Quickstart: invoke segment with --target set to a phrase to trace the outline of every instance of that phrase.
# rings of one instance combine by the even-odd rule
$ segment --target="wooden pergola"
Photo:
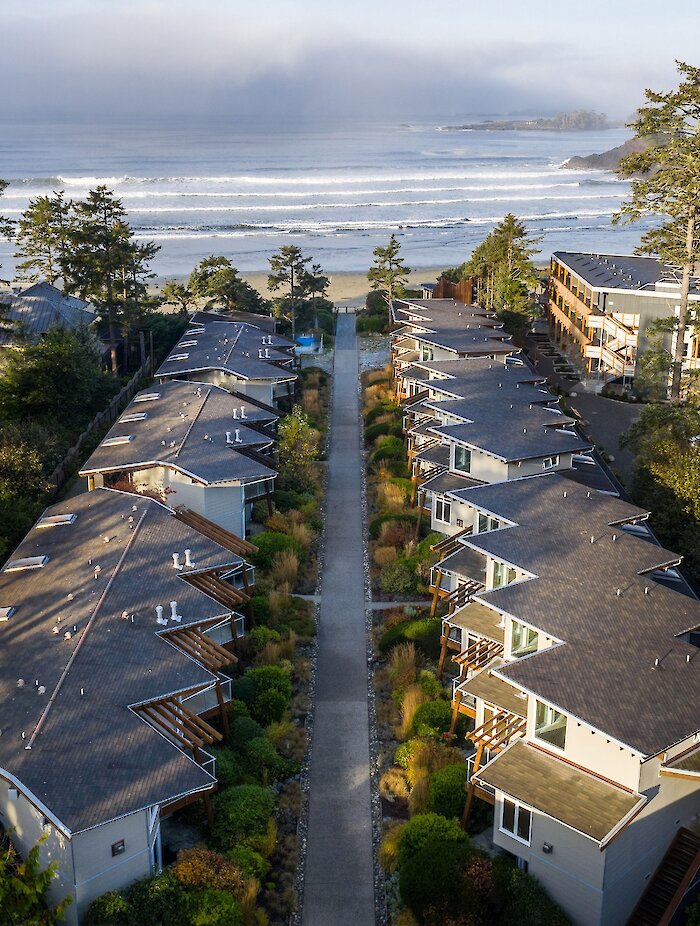
[[[467,604],[472,595],[484,588],[483,584],[475,580],[470,580],[466,582],[459,584],[454,590],[447,592],[441,589],[441,581],[444,573],[442,569],[438,567],[435,582],[431,587],[433,591],[433,596],[430,614],[431,617],[435,616],[440,598],[443,598],[443,602],[448,605],[448,614],[450,615]]]
[[[466,735],[466,739],[473,742],[477,748],[470,777],[466,785],[467,797],[462,820],[463,824],[467,822],[477,785],[474,778],[480,767],[485,748],[491,752],[499,752],[514,739],[524,736],[527,722],[525,718],[504,709],[500,709],[478,727]]]
[[[469,647],[457,655],[452,657],[452,661],[458,664],[460,668],[460,679],[464,679],[469,671],[477,672],[484,668],[496,658],[503,655],[504,647],[502,643],[484,638],[479,638]]]

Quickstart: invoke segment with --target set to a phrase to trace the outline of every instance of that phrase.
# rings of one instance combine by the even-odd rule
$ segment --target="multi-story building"
[[[43,836],[42,863],[54,862],[58,869],[50,889],[55,901],[71,895],[66,922],[76,925],[94,897],[160,870],[161,862],[160,820],[188,802],[203,799],[210,815],[209,796],[216,785],[215,759],[206,749],[223,737],[205,718],[216,714],[226,732],[230,681],[224,669],[236,659],[237,640],[243,631],[243,619],[237,610],[254,591],[254,571],[245,560],[256,548],[200,517],[196,527],[155,500],[101,488],[48,508],[0,571],[0,823],[23,854]]]
[[[294,349],[293,343],[285,338],[244,322],[205,320],[207,313],[197,313],[190,326],[156,372],[156,377],[161,383],[173,379],[218,385],[235,394],[244,396],[277,410],[293,401],[296,379]]]
[[[613,380],[631,383],[638,370],[638,362],[649,342],[646,330],[650,323],[659,318],[672,318],[678,315],[680,291],[679,275],[673,268],[655,259],[643,257],[555,252],[552,256],[548,305],[548,318],[554,341],[575,363],[584,377],[603,385]],[[684,333],[684,369],[700,368],[700,338],[694,325],[689,324]],[[695,279],[690,294],[691,307],[700,304],[700,282]],[[674,347],[676,333],[665,337],[665,347],[670,350]]]
[[[511,854],[538,879],[576,924],[618,924],[627,921],[680,828],[697,827],[700,816],[700,775],[695,770],[700,749],[700,724],[698,720],[700,603],[690,595],[677,572],[681,557],[660,547],[644,524],[649,513],[553,474],[461,490],[462,502],[471,509],[474,534],[456,539],[457,549],[437,567],[456,562],[458,580],[469,592],[445,624],[458,648],[453,710],[471,717],[468,809],[475,795],[495,803],[494,843]]]
[[[252,506],[256,500],[266,499],[269,505],[277,474],[275,458],[276,427],[279,413],[244,395],[234,396],[221,386],[170,380],[137,394],[81,469],[79,474],[87,478],[89,489],[107,486],[155,497],[171,508],[186,508],[244,538],[250,525]]]

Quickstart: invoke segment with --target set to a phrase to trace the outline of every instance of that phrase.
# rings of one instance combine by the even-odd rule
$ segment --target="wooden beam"
[[[208,724],[201,718],[180,702],[177,702],[179,710],[183,712],[195,723],[201,727],[204,732],[211,736],[217,741],[221,741],[224,737],[220,733]]]
[[[441,582],[443,575],[442,569],[438,568],[436,578],[430,613],[430,617],[434,617],[436,613],[441,587]]]
[[[448,646],[449,632],[449,628],[444,628],[441,640],[441,647],[437,673],[438,678],[441,682],[444,669],[444,664],[445,664]]]
[[[477,748],[474,764],[467,791],[467,797],[462,817],[462,825],[466,827],[473,800],[475,787],[474,776],[480,765],[483,752],[483,746],[480,744]]]
[[[221,682],[217,681],[215,688],[220,713],[221,721],[224,733],[224,737],[228,740],[230,737],[230,730],[228,714],[225,704]]]
[[[459,689],[456,690],[453,700],[453,707],[450,727],[449,731],[450,735],[454,735],[458,718],[460,705],[463,697],[463,692]]]

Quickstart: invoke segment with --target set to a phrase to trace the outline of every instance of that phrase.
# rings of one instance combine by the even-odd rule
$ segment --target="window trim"
[[[532,832],[533,812],[530,807],[503,795],[501,802],[499,821],[499,831],[518,841],[522,844],[530,847],[532,843]],[[517,834],[519,815],[522,808],[529,816],[528,839],[526,840]],[[505,808],[506,802],[514,806],[514,832],[504,827],[504,822]]]
[[[554,468],[560,464],[560,454],[551,455],[542,459],[542,467],[546,470]]]
[[[451,501],[447,500],[442,496],[435,495],[434,520],[444,524],[451,524]],[[438,516],[438,505],[440,506],[443,517]],[[446,507],[448,510],[448,516],[446,520],[444,517],[444,512]]]
[[[566,743],[568,724],[568,715],[542,699],[534,697],[534,711],[533,738],[544,746],[562,755],[566,753]],[[564,747],[560,746],[538,735],[537,730],[537,708],[538,704],[542,704],[547,710],[555,712],[563,717],[565,721],[564,726]]]
[[[511,618],[510,637],[510,650],[512,658],[521,658],[524,656],[529,655],[537,651],[539,647],[539,631],[524,622]],[[521,627],[529,633],[535,633],[536,644],[534,649],[523,652],[516,655],[514,649],[514,633],[516,624]]]
[[[455,445],[454,456],[454,467],[455,471],[469,475],[471,475],[471,468],[473,452],[471,448],[460,445]],[[466,469],[459,466],[457,462],[457,455],[458,451],[463,451],[469,455],[469,468]]]

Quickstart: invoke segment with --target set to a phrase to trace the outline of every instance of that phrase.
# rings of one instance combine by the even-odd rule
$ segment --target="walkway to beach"
[[[373,926],[375,920],[372,842],[364,574],[361,496],[361,461],[358,396],[358,358],[354,315],[338,315],[326,512],[325,556],[322,579],[314,728],[311,754],[309,818],[302,924],[310,926]]]

